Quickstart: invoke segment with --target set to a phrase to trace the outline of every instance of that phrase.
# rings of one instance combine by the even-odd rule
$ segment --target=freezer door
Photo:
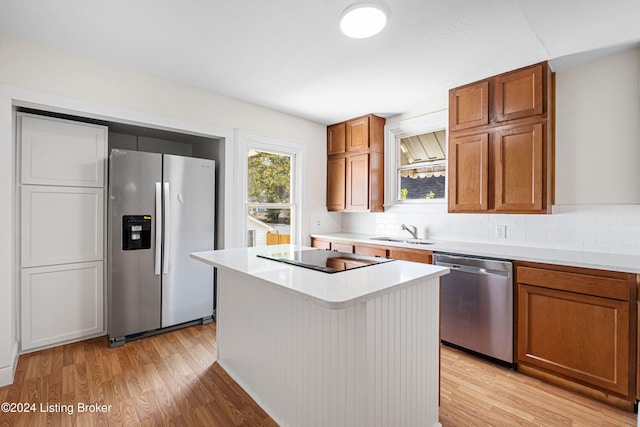
[[[159,154],[113,149],[110,154],[109,173],[109,245],[110,249],[108,286],[109,294],[109,334],[111,339],[120,338],[128,335],[160,328],[161,275],[155,273],[156,258],[160,248],[157,234],[161,222],[156,211],[160,211],[160,192],[156,193],[156,187],[160,188],[162,169],[162,158]]]
[[[215,238],[215,161],[170,155],[164,155],[164,174],[163,185],[165,204],[165,235],[162,271],[162,328],[201,318],[212,316],[214,288],[213,268],[189,258],[191,252],[213,250]]]

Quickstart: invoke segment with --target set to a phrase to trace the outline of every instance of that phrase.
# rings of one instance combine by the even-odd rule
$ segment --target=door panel
[[[449,189],[449,208],[450,212],[459,211],[479,211],[488,210],[488,133],[481,134],[451,139],[449,153],[450,180]]]
[[[629,391],[629,321],[630,311],[628,302],[520,284],[518,288],[518,362],[527,364],[623,395],[627,395]]]
[[[355,151],[369,148],[369,117],[367,116],[361,118],[348,121],[346,127],[346,147],[347,151]]]
[[[495,210],[522,211],[539,211],[543,209],[542,197],[543,175],[543,124],[522,126],[499,132],[495,134]]]
[[[22,202],[21,225],[22,238],[21,253],[21,267],[28,267],[76,262],[96,261],[103,259],[103,239],[104,195],[103,189],[93,188],[23,185],[22,190]]]
[[[360,155],[347,157],[347,175],[346,190],[347,204],[346,209],[351,210],[365,210],[369,209],[369,154],[364,154]]]
[[[346,125],[344,122],[327,127],[327,155],[340,154],[345,152],[346,148]]]
[[[40,117],[21,113],[19,130],[21,134],[21,160],[22,184],[62,185],[69,186],[104,187],[104,173],[107,131],[107,127],[47,117]]]
[[[110,246],[109,311],[109,333],[112,338],[121,337],[131,334],[160,328],[160,275],[155,275],[154,270],[156,244],[161,244],[155,239],[158,222],[156,215],[156,199],[155,194],[156,182],[161,182],[162,170],[162,158],[160,154],[121,150],[112,150],[110,158],[110,181],[109,185],[110,201]],[[151,249],[123,250],[122,241],[123,230],[122,215],[140,215],[151,216]]]
[[[498,76],[496,79],[495,92],[495,102],[496,118],[498,122],[506,121],[534,115],[539,115],[543,113],[543,65],[539,65],[532,67]]]
[[[489,85],[488,80],[475,84],[450,91],[449,101],[450,105],[450,132],[485,125],[489,124]]]
[[[329,157],[327,161],[327,209],[330,211],[340,211],[345,209],[346,203],[346,157]]]
[[[21,346],[22,350],[28,350],[104,332],[103,271],[103,261],[27,268],[22,269],[21,291],[22,337]]]
[[[169,155],[164,155],[164,183],[168,184],[169,192],[164,194],[165,206],[165,235],[164,250],[168,252],[162,258],[168,261],[168,265],[163,265],[162,296],[162,328],[213,315],[213,268],[192,259],[189,254],[198,251],[214,250],[215,234],[215,161],[209,160]]]

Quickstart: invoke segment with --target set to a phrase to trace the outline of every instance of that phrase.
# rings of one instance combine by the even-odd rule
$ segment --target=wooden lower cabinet
[[[355,244],[355,253],[357,254],[369,256],[387,258],[387,251],[386,247],[377,245],[371,245]]]
[[[331,250],[339,252],[348,253],[354,253],[354,245],[349,243],[337,242],[331,242]]]
[[[527,263],[516,263],[517,299],[517,364],[521,371],[627,408],[632,407],[636,396],[637,296],[636,276],[631,274]]]
[[[393,247],[389,247],[389,258],[408,261],[432,264],[432,251],[416,249],[409,249]]]
[[[330,250],[331,248],[331,241],[323,239],[313,238],[311,238],[311,247],[321,249]]]
[[[433,252],[428,250],[405,248],[393,246],[387,246],[380,244],[365,244],[357,243],[353,244],[348,242],[316,238],[311,238],[311,246],[317,248],[377,257],[390,258],[397,260],[401,260],[431,264],[432,260]]]

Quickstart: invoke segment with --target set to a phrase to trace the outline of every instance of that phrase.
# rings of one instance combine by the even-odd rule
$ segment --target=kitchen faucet
[[[402,230],[406,230],[407,231],[416,239],[418,239],[417,231],[417,227],[413,225],[408,225],[402,224],[401,226]]]

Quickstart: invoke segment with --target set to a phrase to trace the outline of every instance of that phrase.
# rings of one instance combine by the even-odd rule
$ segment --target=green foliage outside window
[[[400,191],[400,196],[401,200],[406,200],[408,193],[408,189],[406,188],[402,188]]]
[[[265,203],[289,203],[290,199],[290,172],[291,158],[287,156],[263,152],[260,152],[248,158],[248,198],[249,202]]]

